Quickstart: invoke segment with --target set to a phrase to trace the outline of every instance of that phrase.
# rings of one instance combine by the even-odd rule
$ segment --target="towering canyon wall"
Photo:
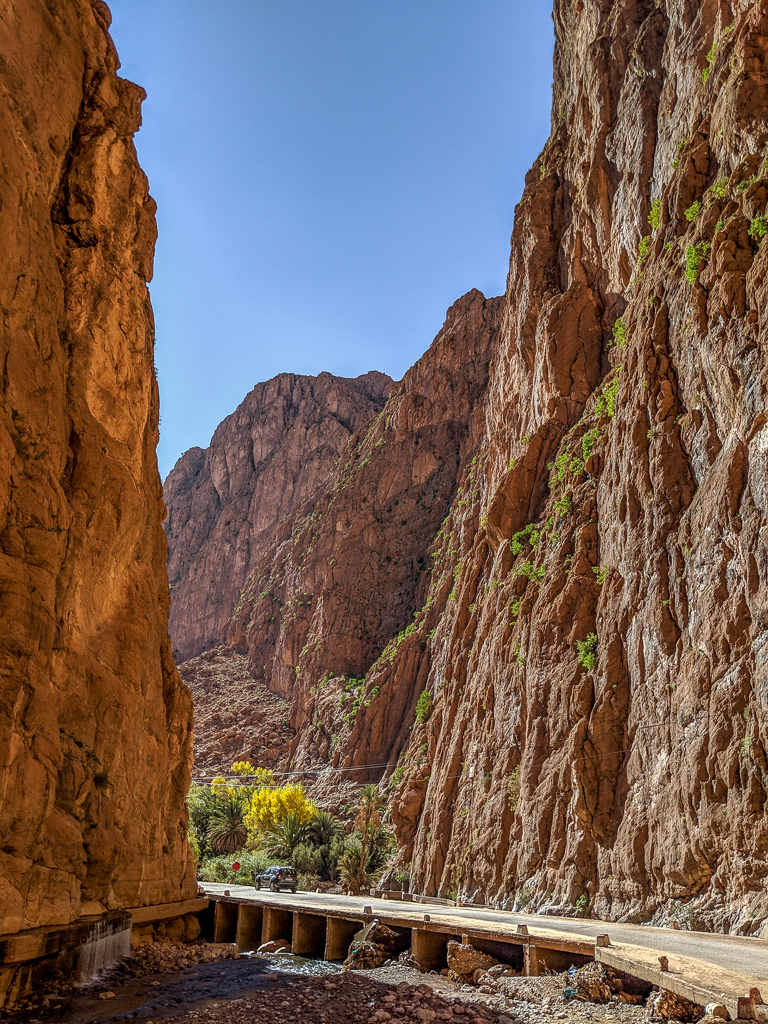
[[[0,935],[40,925],[62,924],[104,910],[175,900],[194,894],[197,885],[186,839],[185,796],[191,773],[191,702],[173,664],[167,630],[169,604],[161,490],[155,454],[158,431],[158,394],[153,369],[153,320],[146,283],[151,277],[155,232],[154,207],[131,140],[140,123],[141,89],[117,77],[118,60],[108,33],[109,12],[102,0],[26,0],[0,9],[0,232],[4,242],[0,277],[0,771]]]
[[[171,633],[177,658],[188,659],[218,643],[247,577],[273,540],[276,524],[319,488],[331,470],[351,435],[381,410],[392,382],[386,375],[373,371],[352,380],[323,373],[316,377],[282,374],[253,388],[235,412],[219,425],[208,449],[192,448],[181,457],[165,481],[164,496],[169,513],[165,526],[169,547],[168,571],[171,588]]]
[[[251,675],[293,703],[294,766],[325,768],[317,792],[333,795],[343,768],[389,787],[401,863],[410,863],[412,888],[429,893],[460,893],[506,906],[584,908],[603,915],[768,934],[768,483],[768,293],[768,12],[765,4],[734,0],[555,0],[556,51],[551,135],[530,174],[516,214],[506,295],[494,301],[472,292],[455,306],[433,347],[390,395],[380,415],[355,435],[322,491],[278,526],[271,546],[247,579],[226,639],[248,656]]]

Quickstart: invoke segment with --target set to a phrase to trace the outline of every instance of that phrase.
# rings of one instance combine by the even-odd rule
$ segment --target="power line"
[[[282,772],[272,772],[273,776],[281,778],[310,775],[335,774],[364,771],[383,770],[397,765],[399,761],[389,761],[341,768],[334,768],[327,766]],[[597,752],[568,760],[568,765],[586,761],[595,761],[607,757],[613,757],[629,753],[634,750],[634,745],[614,751]],[[666,722],[650,723],[633,727],[633,736],[638,732],[674,726],[677,721],[671,720]],[[581,742],[594,742],[598,739],[611,736],[622,735],[629,730],[625,728],[596,734],[592,737],[585,736]],[[566,748],[562,746],[555,749],[543,760],[530,765],[530,769],[541,767],[554,756]],[[193,776],[193,783],[204,785],[224,776],[201,776]],[[232,788],[254,788],[246,782],[232,780],[226,783]],[[463,777],[466,773],[462,772],[456,775],[446,777],[444,781],[449,781]],[[238,780],[259,778],[256,774],[249,776],[237,776]],[[277,785],[265,783],[258,788],[281,788]]]

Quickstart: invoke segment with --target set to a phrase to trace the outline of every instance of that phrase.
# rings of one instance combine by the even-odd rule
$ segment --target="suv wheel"
[[[259,890],[261,889],[261,882],[260,878],[256,879],[255,886],[256,889]]]
[[[276,881],[272,881],[270,885],[270,888],[272,892],[278,892],[279,890],[278,886]]]

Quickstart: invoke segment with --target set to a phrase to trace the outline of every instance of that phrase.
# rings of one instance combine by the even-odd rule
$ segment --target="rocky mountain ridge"
[[[226,632],[227,642],[247,656],[251,675],[291,702],[295,767],[327,767],[316,791],[330,800],[344,771],[389,787],[399,858],[419,892],[460,894],[499,905],[586,910],[611,917],[768,935],[768,712],[767,351],[768,189],[768,10],[744,0],[556,0],[552,134],[528,178],[516,215],[506,294],[493,301],[471,292],[456,304],[431,349],[391,392],[382,411],[350,439],[340,461],[317,492],[283,519],[245,585]]]
[[[351,435],[381,410],[392,382],[386,375],[373,371],[352,380],[323,373],[316,377],[283,374],[254,387],[235,412],[219,425],[208,449],[192,448],[180,458],[164,483],[164,499],[169,513],[165,525],[169,548],[168,570],[172,596],[170,629],[178,659],[185,660],[217,644],[248,576],[271,541],[278,521],[288,514],[321,485]]]

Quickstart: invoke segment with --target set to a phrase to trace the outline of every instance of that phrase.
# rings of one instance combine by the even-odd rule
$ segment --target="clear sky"
[[[164,478],[182,452],[194,445],[206,447],[216,426],[256,383],[283,371],[354,376],[376,368],[398,379],[425,350],[442,325],[447,306],[473,286],[490,295],[503,293],[514,207],[520,197],[525,175],[549,136],[553,33],[550,0],[109,0],[123,75],[147,88],[143,125],[135,141],[158,209],[159,241],[151,290],[157,325],[157,361],[161,392],[160,469]]]

